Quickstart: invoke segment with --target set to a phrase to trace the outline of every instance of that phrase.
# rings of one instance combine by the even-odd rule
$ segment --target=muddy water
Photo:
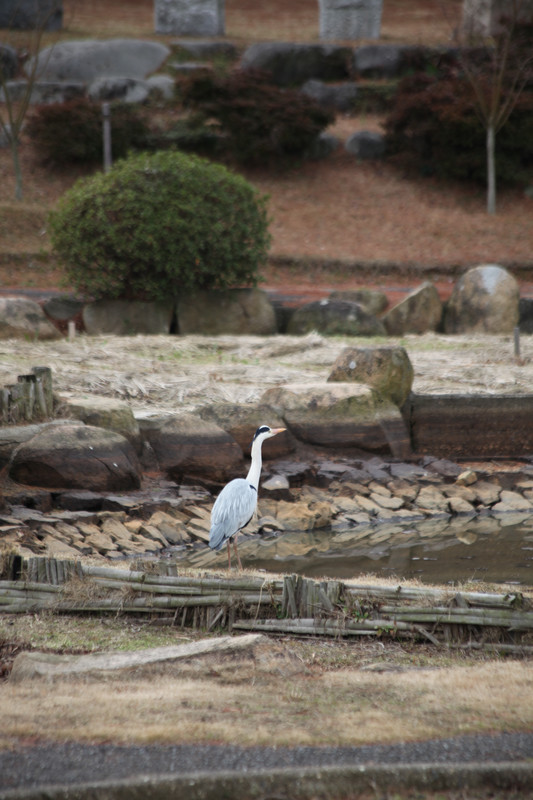
[[[240,536],[239,551],[243,566],[275,572],[295,573],[314,578],[326,577],[344,580],[364,575],[402,579],[416,578],[425,583],[459,583],[470,582],[511,583],[528,587],[533,586],[533,516],[509,515],[478,517],[467,521],[463,518],[426,520],[417,524],[362,526],[349,529],[324,529],[307,532],[288,532],[274,536]],[[226,549],[216,554],[206,547],[187,556],[176,555],[181,565],[209,568],[227,567]]]

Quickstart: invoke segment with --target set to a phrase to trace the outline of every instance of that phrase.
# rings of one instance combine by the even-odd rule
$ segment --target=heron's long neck
[[[251,465],[246,480],[257,489],[258,487],[262,465],[262,456],[261,451],[262,441],[258,439],[253,441],[251,451]]]

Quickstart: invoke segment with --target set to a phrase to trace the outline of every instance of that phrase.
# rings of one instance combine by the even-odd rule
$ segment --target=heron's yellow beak
[[[280,428],[273,428],[271,429],[271,433],[272,435],[276,435],[286,430],[287,429],[282,427]]]

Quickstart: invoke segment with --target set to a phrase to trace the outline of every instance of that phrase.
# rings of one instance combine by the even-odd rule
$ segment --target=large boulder
[[[276,317],[274,309],[266,293],[258,289],[233,289],[229,290],[207,290],[180,296],[177,306],[177,313],[179,332],[184,335],[192,334],[215,335],[229,334],[270,335],[276,333]]]
[[[4,42],[0,42],[0,75],[1,73],[6,81],[7,81],[15,77],[18,69],[18,54],[15,48]],[[5,28],[5,25],[0,24],[0,28]]]
[[[444,329],[446,333],[462,333],[477,332],[495,334],[511,333],[519,321],[519,299],[520,293],[518,283],[506,269],[494,264],[477,266],[467,271],[455,285],[446,308]]]
[[[6,297],[0,299],[0,339],[17,338],[46,340],[59,339],[61,335],[58,330],[46,317],[41,307],[33,301],[24,297]]]
[[[18,425],[0,426],[0,470],[9,464],[13,453],[20,444],[28,441],[38,434],[47,427],[54,426],[62,426],[72,424],[70,420],[65,420],[61,419],[43,423],[37,423],[25,425]]]
[[[304,83],[301,89],[302,93],[311,98],[324,107],[338,111],[345,112],[353,111],[358,90],[357,85],[353,82],[346,81],[339,84],[332,84],[316,79],[310,79]]]
[[[440,327],[443,313],[443,305],[436,288],[431,282],[427,281],[410,293],[401,301],[387,312],[382,319],[388,334],[401,336],[407,333],[421,334],[430,331],[435,331]]]
[[[320,383],[314,384],[296,383],[269,388],[263,395],[261,401],[274,409],[297,439],[310,444],[330,448],[356,448],[372,452],[391,453],[398,457],[406,457],[410,451],[409,437],[402,417],[397,406],[369,386],[355,383]]]
[[[100,300],[84,305],[82,316],[84,327],[87,333],[91,335],[110,334],[122,335],[145,334],[169,334],[174,312],[174,305],[172,301],[165,302],[161,301],[146,302],[142,301],[112,300]]]
[[[408,355],[402,346],[393,346],[346,348],[338,357],[328,378],[328,382],[356,382],[366,384],[370,386],[399,407],[403,405],[411,391],[414,375],[414,371]]]
[[[150,87],[146,81],[127,77],[115,77],[100,77],[90,83],[87,93],[89,98],[96,102],[111,102],[116,100],[120,100],[127,103],[144,103],[148,99],[150,92]]]
[[[43,310],[48,317],[53,320],[64,323],[81,315],[83,309],[84,303],[81,299],[71,295],[57,295],[48,298],[43,304]]]
[[[19,445],[13,453],[9,467],[9,477],[18,483],[57,489],[82,489],[92,491],[124,491],[139,488],[141,479],[140,465],[132,445],[126,438],[114,432],[73,422],[69,424],[44,426],[35,436]]]
[[[213,422],[230,434],[241,448],[246,457],[250,456],[252,440],[255,432],[260,425],[267,424],[271,427],[284,427],[284,421],[275,415],[272,409],[265,405],[226,403],[211,403],[198,409],[198,414],[205,420]],[[287,455],[294,450],[294,443],[289,431],[285,432],[265,441],[262,447],[262,451],[264,459],[277,458]]]
[[[409,71],[424,70],[431,65],[435,65],[444,55],[439,51],[431,48],[409,45],[381,44],[367,44],[355,48],[353,52],[353,69],[358,78],[368,78],[388,79],[395,78]]]
[[[288,333],[294,335],[306,334],[313,331],[326,335],[373,336],[382,336],[386,333],[383,325],[374,315],[369,313],[362,305],[348,301],[324,299],[306,304],[295,310],[288,324]]]
[[[341,300],[358,303],[366,309],[371,314],[377,316],[385,311],[389,302],[386,294],[382,291],[365,288],[351,290],[347,289],[343,290],[335,290],[330,293],[329,300]]]
[[[116,432],[128,439],[138,451],[140,445],[140,434],[139,425],[134,416],[131,408],[124,402],[118,399],[93,395],[88,397],[60,394],[59,398],[71,417],[75,418],[90,426],[102,428]]]
[[[300,85],[313,78],[328,81],[344,80],[349,78],[348,65],[351,50],[347,47],[324,45],[284,42],[256,42],[246,49],[241,60],[241,68],[246,69],[256,69],[269,72],[274,83],[281,86]]]
[[[345,141],[345,148],[348,153],[361,160],[366,160],[379,159],[384,156],[386,147],[385,142],[385,137],[380,133],[372,131],[361,130],[354,133]]]
[[[193,59],[208,60],[220,58],[230,60],[236,60],[238,53],[237,48],[232,42],[207,39],[194,40],[196,39],[183,39],[173,40],[172,45],[173,49],[180,51]]]
[[[244,471],[244,463],[242,450],[233,438],[217,425],[192,414],[184,414],[167,419],[160,427],[149,427],[144,429],[144,434],[152,447],[160,467],[173,480],[180,483],[185,479],[196,479],[223,482],[242,475]]]
[[[393,79],[414,72],[436,69],[444,64],[455,64],[457,60],[457,50],[452,47],[431,47],[416,45],[377,44],[366,44],[355,48],[353,52],[353,71],[357,79]]]
[[[170,49],[159,42],[125,39],[113,39],[106,41],[93,40],[58,42],[42,50],[38,55],[37,74],[39,80],[64,81],[77,81],[89,83],[100,77],[118,77],[143,78],[160,68],[170,53]],[[33,58],[26,67],[27,75],[32,74]]]
[[[61,103],[70,101],[78,97],[84,96],[86,87],[84,83],[80,81],[36,81],[32,83],[29,95],[29,101],[30,105],[44,104]],[[28,94],[29,80],[14,80],[12,81],[7,81],[5,85],[11,102],[21,102]],[[0,90],[0,102],[5,102],[5,91],[3,87]]]

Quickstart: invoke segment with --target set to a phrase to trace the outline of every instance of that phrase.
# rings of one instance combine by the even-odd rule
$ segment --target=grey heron
[[[232,480],[222,489],[213,506],[211,514],[211,524],[209,544],[210,548],[219,551],[227,541],[228,563],[228,568],[231,569],[230,539],[234,537],[233,542],[234,550],[239,567],[242,571],[242,565],[238,553],[236,541],[238,533],[249,523],[255,512],[257,504],[257,494],[262,464],[262,445],[263,441],[284,431],[286,428],[271,428],[263,424],[256,431],[253,438],[251,450],[251,465],[246,478],[237,478]]]

